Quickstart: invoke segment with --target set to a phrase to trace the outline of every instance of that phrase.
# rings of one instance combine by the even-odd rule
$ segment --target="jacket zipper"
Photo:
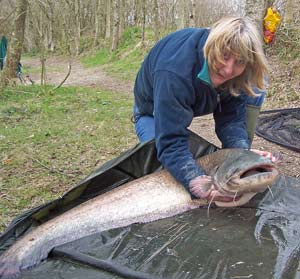
[[[200,79],[202,83],[206,84],[217,96],[217,105],[219,109],[219,112],[222,112],[221,99],[220,93],[215,90],[217,89],[215,89],[207,82],[199,78]]]
[[[205,84],[209,87],[210,87],[213,92],[217,95],[217,106],[219,110],[219,112],[222,112],[221,102],[220,93],[215,90],[209,83],[203,80],[198,77],[196,78],[199,78],[201,82]]]

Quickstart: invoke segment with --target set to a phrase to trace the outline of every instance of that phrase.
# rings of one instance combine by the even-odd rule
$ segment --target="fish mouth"
[[[252,168],[241,170],[243,171],[238,171],[228,179],[224,185],[221,184],[219,189],[225,193],[230,193],[235,192],[239,193],[256,192],[262,192],[266,190],[266,188],[270,186],[275,180],[278,177],[279,173],[273,164],[258,164],[255,166],[250,167]]]
[[[252,197],[258,193],[263,192],[269,187],[270,187],[279,175],[278,171],[273,164],[258,164],[242,170],[236,171],[224,182],[220,182],[218,178],[213,179],[213,185],[211,189],[207,198],[210,202],[214,202],[217,206],[224,207],[231,207],[243,205],[247,203]]]

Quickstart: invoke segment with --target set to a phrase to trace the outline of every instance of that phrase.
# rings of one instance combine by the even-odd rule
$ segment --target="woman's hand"
[[[274,163],[276,163],[280,161],[281,160],[281,156],[278,154],[274,154],[274,155],[271,153],[267,151],[264,151],[256,149],[249,149],[253,152],[257,153],[257,154],[267,158],[271,160]]]
[[[211,176],[203,175],[201,175],[191,180],[189,185],[189,189],[192,194],[197,198],[203,198],[205,199],[209,197],[214,187],[213,188],[212,180]]]

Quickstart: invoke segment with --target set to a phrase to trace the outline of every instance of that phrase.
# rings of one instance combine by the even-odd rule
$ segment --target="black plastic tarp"
[[[299,278],[300,214],[300,180],[292,177],[282,176],[268,193],[257,196],[251,203],[244,207],[232,209],[210,208],[202,208],[181,214],[174,217],[146,224],[136,224],[126,227],[103,232],[68,243],[57,248],[61,256],[52,256],[35,268],[21,272],[23,278],[121,278],[114,274],[95,267],[97,261],[106,260],[116,265],[147,274],[155,278],[263,278]],[[98,169],[61,198],[40,207],[34,209],[16,218],[0,238],[0,246],[3,251],[27,230],[75,205],[128,181],[159,169],[160,165],[156,158],[154,143],[150,142],[131,149]],[[190,147],[193,153],[197,156],[215,151],[216,147],[191,133],[190,142]],[[87,259],[90,265],[84,264],[76,259],[77,255],[82,259]]]
[[[289,109],[282,109],[270,110],[261,112],[259,117],[258,122],[256,129],[256,134],[272,142],[290,149],[295,151],[300,152],[300,108],[291,108]]]

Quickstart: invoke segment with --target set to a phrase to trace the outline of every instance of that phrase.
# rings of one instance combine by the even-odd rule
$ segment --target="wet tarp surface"
[[[169,218],[146,224],[134,224],[128,227],[110,230],[77,240],[58,247],[58,251],[64,251],[65,255],[74,254],[95,262],[103,260],[107,260],[117,265],[148,274],[154,278],[260,278],[299,278],[300,218],[300,181],[296,178],[282,176],[272,188],[272,192],[259,195],[245,207],[233,209],[209,208],[202,208],[191,211]],[[3,250],[11,243],[28,229],[33,227],[43,220],[56,215],[70,207],[90,197],[104,192],[125,182],[160,168],[160,164],[156,160],[154,144],[150,142],[131,150],[97,170],[64,196],[63,198],[37,208],[17,218],[0,238],[0,245]],[[38,266],[30,270],[23,271],[21,278],[123,278],[88,264],[84,264],[70,256],[63,257],[52,256]],[[191,134],[191,148],[196,155],[212,152],[216,147]]]
[[[259,117],[257,126],[256,130],[256,134],[270,141],[288,148],[295,151],[300,152],[300,108],[293,108],[291,109],[282,109],[266,111],[261,112]]]

